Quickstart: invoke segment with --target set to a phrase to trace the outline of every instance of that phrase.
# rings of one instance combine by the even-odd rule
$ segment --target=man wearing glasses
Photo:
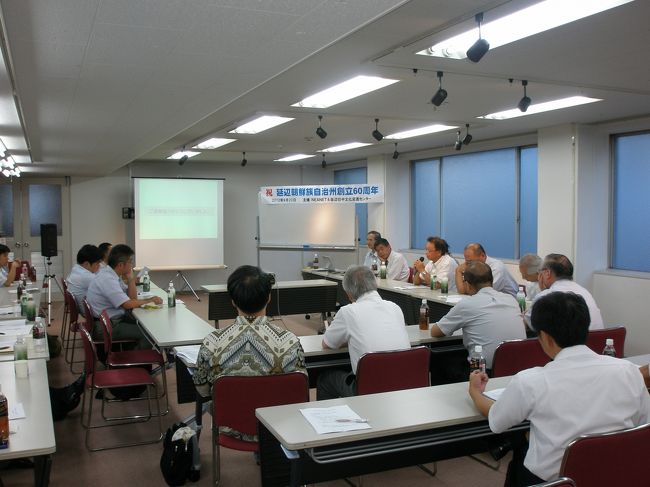
[[[572,263],[565,255],[559,254],[548,254],[539,270],[538,280],[541,291],[534,299],[533,304],[540,298],[553,292],[571,292],[583,297],[588,307],[590,316],[590,324],[589,329],[591,330],[604,328],[602,316],[599,308],[590,292],[586,289],[573,281],[573,275],[574,269]],[[531,326],[531,306],[527,311],[524,317],[527,326]]]

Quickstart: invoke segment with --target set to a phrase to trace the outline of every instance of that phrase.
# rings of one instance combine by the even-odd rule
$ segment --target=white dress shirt
[[[485,263],[491,268],[493,277],[493,287],[495,290],[509,294],[515,297],[519,289],[516,281],[509,272],[502,261],[487,256]]]
[[[75,264],[72,269],[66,280],[68,291],[72,294],[76,301],[79,310],[82,311],[82,301],[86,296],[88,288],[90,284],[96,275],[79,264]]]
[[[323,340],[329,348],[341,348],[347,344],[353,372],[356,373],[358,362],[361,356],[369,352],[406,349],[410,348],[410,341],[407,333],[403,314],[400,308],[395,303],[381,299],[377,291],[371,291],[358,298],[355,302],[340,308],[331,324],[323,336]]]
[[[379,259],[375,251],[373,250],[369,250],[366,254],[365,256],[363,265],[367,267],[372,268],[373,263],[374,261],[377,265],[377,269],[379,266]]]
[[[91,282],[86,293],[86,298],[96,317],[106,308],[110,318],[122,317],[126,311],[120,306],[130,299],[126,292],[128,287],[109,265],[99,271],[96,276]]]
[[[436,275],[439,281],[443,276],[448,278],[448,286],[449,292],[457,292],[455,281],[455,274],[458,264],[454,258],[450,254],[445,254],[439,258],[437,262],[429,261],[425,267],[425,272],[430,275],[432,274]]]
[[[561,279],[554,282],[549,288],[539,292],[534,299],[533,304],[540,298],[552,292],[572,292],[583,297],[588,307],[590,315],[590,330],[603,329],[604,327],[603,319],[599,308],[590,292],[572,280],[566,279]],[[533,306],[530,306],[525,314],[526,325],[531,326],[530,318]]]
[[[7,280],[8,276],[8,268],[6,267],[1,267],[0,265],[0,286],[4,286],[4,285]]]
[[[405,258],[402,254],[392,250],[387,260],[387,278],[390,279],[402,281],[408,281],[410,273],[409,267],[408,263]]]
[[[526,299],[530,301],[534,300],[537,295],[541,290],[538,283],[536,282],[529,282],[527,281],[525,285],[526,285]]]
[[[525,328],[521,318],[521,313],[516,299],[509,295],[495,290],[489,286],[479,290],[477,294],[465,297],[453,307],[437,324],[446,337],[462,327],[463,343],[468,352],[473,351],[475,345],[482,345],[487,368],[491,370],[494,352],[498,345],[505,340],[520,339],[526,338]]]
[[[597,354],[584,345],[580,345],[563,349],[554,360],[543,367],[537,367],[519,372],[512,380],[500,397],[491,407],[488,418],[491,430],[498,434],[527,419],[531,422],[529,446],[524,465],[535,475],[545,480],[552,480],[558,476],[564,451],[571,441],[584,434],[603,433],[637,426],[650,421],[650,399],[638,367],[627,361]]]

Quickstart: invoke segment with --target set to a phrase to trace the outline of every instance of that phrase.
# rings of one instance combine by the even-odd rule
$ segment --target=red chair
[[[112,323],[106,310],[103,310],[99,318],[101,325],[102,323],[104,348],[107,354],[106,363],[108,368],[130,367],[134,366],[151,365],[156,365],[160,368],[163,385],[163,389],[159,398],[165,396],[166,400],[166,406],[165,411],[161,414],[167,414],[169,410],[167,391],[166,368],[164,356],[156,350],[151,349],[145,350],[113,351],[112,332]]]
[[[575,483],[571,478],[563,477],[558,479],[540,484],[536,484],[530,487],[576,487]]]
[[[95,451],[155,443],[161,440],[163,436],[163,430],[160,411],[160,405],[157,396],[157,387],[155,382],[148,372],[141,368],[131,368],[100,370],[96,370],[97,354],[91,335],[84,327],[80,327],[79,332],[84,346],[86,379],[82,401],[81,424],[86,430],[85,443],[88,451]],[[102,403],[101,412],[106,424],[93,425],[92,418],[94,395],[94,390],[102,390],[120,387],[140,387],[147,386],[148,414],[140,414],[128,416],[118,416],[108,417],[105,413],[107,401],[105,392],[102,396]],[[122,426],[149,421],[153,416],[158,416],[158,431],[155,438],[148,439],[137,442],[122,443],[114,445],[95,448],[91,447],[90,434],[92,429],[114,426]],[[156,399],[157,409],[157,415],[152,412],[152,399]],[[88,411],[86,422],[84,422],[86,402],[88,402]]]
[[[616,355],[619,359],[624,357],[624,349],[626,333],[626,328],[622,325],[613,327],[589,331],[586,345],[596,353],[601,354],[605,346],[605,342],[607,338],[612,338],[614,341],[614,346],[616,351]]]
[[[650,442],[650,425],[646,424],[638,427],[608,433],[587,435],[581,436],[569,444],[565,451],[559,475],[569,477],[574,480],[577,486],[599,487],[623,485],[627,487],[646,487],[649,483],[646,467],[647,456],[647,446]]]
[[[69,362],[71,373],[79,373],[74,370],[74,364],[79,363],[83,363],[83,360],[79,360],[75,361],[75,354],[77,347],[77,335],[79,327],[82,326],[79,322],[79,312],[76,300],[72,294],[66,289],[64,292],[64,298],[65,306],[68,311],[67,325],[66,328],[67,332],[64,334],[62,330],[62,342],[64,347],[65,355],[64,355],[66,362]]]
[[[503,341],[496,349],[493,357],[492,372],[492,377],[498,377],[514,375],[522,370],[538,366],[545,366],[551,359],[544,352],[537,338],[531,338],[527,339]]]
[[[259,444],[255,441],[246,441],[221,433],[219,427],[228,427],[247,435],[257,435],[257,421],[254,413],[257,408],[304,402],[309,402],[309,388],[307,375],[300,372],[261,376],[220,376],[213,384],[212,460],[213,468],[213,480],[216,486],[220,481],[220,446],[241,451],[255,452],[259,450]]]
[[[430,386],[429,365],[431,353],[429,348],[421,346],[405,350],[372,352],[364,354],[358,362],[356,375],[357,387],[357,394],[362,395]]]

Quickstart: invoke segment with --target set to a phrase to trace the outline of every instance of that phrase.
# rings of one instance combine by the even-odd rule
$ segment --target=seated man
[[[0,286],[9,287],[14,282],[16,275],[17,270],[20,266],[20,262],[15,260],[9,264],[9,255],[10,251],[9,247],[3,244],[0,244]]]
[[[379,351],[406,349],[411,348],[402,311],[395,303],[383,300],[377,292],[377,282],[371,270],[364,266],[352,266],[347,269],[341,285],[352,303],[340,309],[323,336],[322,346],[326,349],[330,348],[335,349],[347,345],[350,357],[352,372],[341,370],[330,370],[322,372],[318,377],[317,396],[318,400],[352,396],[356,394],[356,373],[358,361],[365,353]]]
[[[108,264],[108,257],[112,248],[112,244],[108,242],[104,242],[99,244],[98,248],[100,252],[101,255],[100,268],[105,268]]]
[[[148,303],[162,304],[162,299],[157,296],[145,299],[138,299],[133,270],[133,251],[128,245],[120,244],[112,248],[108,258],[108,265],[100,270],[88,287],[86,298],[93,311],[96,319],[103,310],[107,310],[113,326],[112,334],[113,340],[136,340],[138,349],[149,349],[151,345],[142,331],[128,311]],[[99,322],[95,322],[93,337],[99,340],[103,335],[103,330]]]
[[[588,290],[573,281],[573,274],[574,270],[571,261],[565,256],[561,254],[550,254],[545,257],[543,264],[539,270],[539,283],[541,291],[537,295],[533,303],[539,298],[552,292],[571,292],[582,296],[589,308],[590,322],[589,330],[604,328],[602,316],[600,311],[593,297]],[[524,316],[526,324],[530,327],[531,323],[531,314],[532,306],[527,311]]]
[[[537,254],[526,254],[519,260],[519,269],[522,277],[526,282],[526,300],[533,300],[540,291],[539,282],[538,284],[539,269],[543,261]]]
[[[498,434],[527,419],[530,423],[529,448],[522,465],[517,455],[508,469],[509,477],[516,482],[509,484],[525,486],[552,480],[558,477],[564,452],[568,444],[580,435],[607,432],[633,427],[650,422],[650,400],[641,375],[635,365],[627,361],[597,354],[585,346],[589,325],[589,311],[583,297],[570,292],[553,292],[548,294],[540,295],[533,306],[532,325],[537,332],[541,348],[553,360],[544,366],[527,369],[516,374],[496,402],[483,395],[488,379],[487,375],[477,372],[470,375],[469,393],[479,411],[488,418],[491,430]]]
[[[83,316],[83,310],[82,301],[86,296],[89,285],[95,277],[100,268],[101,254],[98,248],[94,245],[86,244],[77,252],[77,262],[66,279],[68,290],[75,299],[79,311]]]
[[[388,241],[384,238],[379,238],[375,244],[375,250],[380,260],[379,266],[381,265],[381,261],[386,262],[387,270],[387,278],[390,279],[402,281],[408,281],[410,273],[409,267],[407,262],[403,255],[397,252],[393,251]]]
[[[425,246],[425,252],[429,262],[425,265],[421,260],[415,260],[414,265],[415,273],[413,277],[413,283],[416,285],[425,285],[430,286],[430,280],[432,275],[436,276],[438,280],[444,277],[448,277],[448,286],[449,292],[456,292],[455,277],[455,272],[458,265],[454,258],[449,253],[449,247],[446,241],[439,237],[429,237]],[[435,287],[439,287],[438,283]]]
[[[486,368],[491,370],[494,352],[498,345],[505,340],[520,339],[526,338],[525,328],[521,319],[521,314],[517,301],[511,295],[499,292],[492,288],[492,273],[490,268],[487,264],[480,262],[470,262],[467,266],[464,273],[465,286],[469,296],[458,303],[438,322],[431,326],[431,333],[433,337],[449,336],[462,327],[464,345],[468,352],[473,351],[475,345],[481,345],[486,362]]]
[[[366,254],[364,260],[364,265],[372,269],[374,264],[377,267],[372,270],[377,270],[379,265],[379,258],[375,250],[375,244],[377,240],[381,238],[381,234],[376,231],[370,231],[367,235],[367,246],[369,250]]]
[[[225,375],[254,376],[278,374],[296,371],[306,373],[303,350],[299,340],[294,334],[287,330],[270,323],[266,314],[266,308],[271,298],[272,281],[270,276],[257,267],[245,265],[238,268],[229,276],[227,283],[228,293],[238,313],[235,323],[223,329],[217,329],[205,338],[200,348],[193,380],[199,393],[204,396],[210,396],[213,382],[219,377]],[[234,431],[227,431],[229,435],[241,437],[241,433]],[[255,441],[255,438],[241,438],[247,441]],[[242,393],[254,393],[254,391],[242,391]]]
[[[478,243],[470,243],[465,246],[464,253],[465,262],[456,268],[456,284],[459,294],[467,294],[462,277],[462,275],[468,263],[475,261],[486,263],[491,268],[493,279],[493,283],[492,287],[497,291],[503,292],[511,295],[515,297],[518,291],[518,284],[510,274],[506,268],[504,263],[487,255],[482,245]]]

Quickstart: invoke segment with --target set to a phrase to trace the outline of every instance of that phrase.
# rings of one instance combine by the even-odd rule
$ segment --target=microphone
[[[419,257],[419,260],[422,262],[424,262],[424,257],[420,256],[422,257]]]

